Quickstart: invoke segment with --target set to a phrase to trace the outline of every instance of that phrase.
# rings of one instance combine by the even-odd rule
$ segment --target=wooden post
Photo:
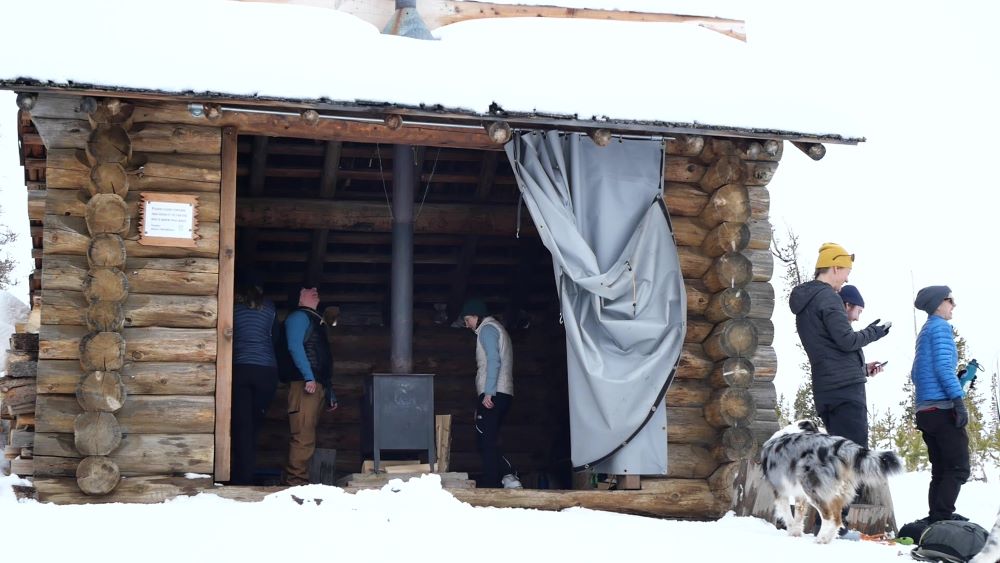
[[[218,310],[217,335],[215,418],[215,480],[228,482],[230,475],[231,439],[231,405],[233,313],[235,254],[235,225],[237,162],[237,133],[234,127],[223,128],[221,163],[222,169],[220,209]]]

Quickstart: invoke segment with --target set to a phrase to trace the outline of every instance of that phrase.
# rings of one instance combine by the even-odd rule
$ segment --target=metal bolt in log
[[[99,456],[108,455],[120,445],[122,437],[120,426],[115,416],[108,412],[86,412],[78,414],[74,421],[74,444],[78,452],[86,456]]]
[[[125,317],[123,307],[121,302],[113,301],[99,301],[89,305],[85,314],[85,318],[88,329],[93,332],[113,332],[122,330],[124,327]]]
[[[17,94],[16,103],[19,108],[24,111],[30,111],[34,107],[37,100],[37,94],[21,92]]]
[[[120,371],[124,364],[124,358],[126,351],[126,343],[123,335],[118,332],[101,332],[97,333],[89,333],[81,338],[79,347],[81,367],[87,372],[100,371]]]
[[[105,268],[98,267],[89,269],[82,285],[83,292],[89,304],[101,301],[122,302],[127,298],[129,286],[126,274],[117,268]]]
[[[397,114],[387,114],[384,119],[385,125],[391,130],[397,130],[401,128],[403,124],[403,120],[401,116]]]
[[[129,180],[128,175],[123,165],[118,163],[101,163],[93,167],[90,172],[86,189],[90,196],[98,194],[114,194],[123,198],[127,195],[129,188]]]
[[[512,130],[508,123],[504,121],[491,121],[486,126],[486,131],[492,142],[499,144],[504,144],[510,140],[512,136]]]
[[[100,267],[124,268],[126,253],[124,240],[122,236],[114,234],[98,234],[93,236],[88,246],[87,254],[88,262],[91,268]]]
[[[117,234],[124,237],[128,232],[130,225],[130,219],[127,205],[123,198],[116,194],[99,193],[91,197],[87,204],[85,212],[85,218],[88,229],[91,234]]]
[[[89,495],[106,495],[114,490],[120,480],[120,472],[116,463],[104,456],[91,456],[83,459],[77,467],[76,474],[77,484],[81,491]]]
[[[114,371],[96,371],[90,373],[79,382],[76,389],[76,397],[82,409],[87,412],[97,412],[114,413],[121,409],[126,399],[126,392],[124,384],[119,373]]]

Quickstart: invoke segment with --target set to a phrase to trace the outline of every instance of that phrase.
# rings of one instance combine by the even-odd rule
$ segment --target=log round
[[[90,172],[86,189],[89,195],[95,195],[100,193],[111,194],[115,194],[124,198],[129,190],[129,178],[125,169],[121,164],[115,163],[101,163],[94,166]]]
[[[718,442],[715,447],[715,454],[718,459],[723,462],[734,461],[739,461],[750,458],[756,450],[757,445],[756,440],[750,428],[744,427],[729,427],[722,431]]]
[[[123,367],[126,350],[126,342],[122,333],[116,332],[100,332],[96,333],[88,333],[82,337],[79,345],[81,365],[84,371],[90,372],[95,371],[118,371]]]
[[[748,319],[733,319],[717,324],[711,334],[702,342],[707,355],[713,360],[718,361],[728,357],[751,357],[757,348],[758,344],[756,328]]]
[[[725,185],[738,183],[742,181],[746,174],[744,163],[737,156],[722,157],[709,167],[699,181],[699,186],[707,193],[711,193]]]
[[[709,377],[709,381],[713,387],[719,388],[732,387],[747,388],[753,383],[754,379],[755,368],[749,358],[730,357],[715,363],[715,367]]]
[[[710,489],[723,506],[731,508],[733,503],[737,480],[740,472],[740,465],[745,462],[726,462],[721,464],[708,478],[708,483]]]
[[[681,266],[682,274],[685,279],[697,279],[702,278],[714,262],[712,258],[704,255],[702,251],[698,248],[679,245],[677,247],[679,261]]]
[[[775,329],[773,322],[770,318],[749,318],[748,320],[753,324],[756,330],[758,339],[758,346],[769,346],[773,344]]]
[[[667,139],[665,150],[667,155],[682,156],[695,156],[701,153],[705,144],[705,140],[703,136],[687,135],[677,135],[679,136]]]
[[[93,235],[105,233],[116,234],[124,236],[129,232],[130,220],[127,204],[123,198],[115,194],[95,194],[86,205],[85,218],[89,232]]]
[[[710,335],[715,326],[715,323],[710,322],[705,319],[692,316],[689,316],[687,323],[687,329],[684,336],[685,343],[701,343]]]
[[[675,240],[678,245],[693,247],[697,248],[703,244],[709,231],[694,218],[684,217],[671,218],[672,227]]]
[[[108,455],[120,445],[122,437],[121,429],[116,416],[108,412],[85,412],[76,416],[74,423],[74,444],[78,452],[85,456],[101,456]]]
[[[728,319],[741,318],[747,316],[751,306],[750,298],[748,292],[742,288],[738,287],[734,288],[727,288],[713,295],[704,313],[705,318],[712,323],[718,323]]]
[[[117,464],[105,456],[91,456],[83,459],[77,467],[76,474],[76,481],[81,491],[88,495],[104,495],[113,491],[120,481],[120,474]]]
[[[752,395],[748,389],[731,387],[714,390],[704,406],[705,419],[714,427],[721,428],[733,426],[746,427],[753,422],[757,409]]]
[[[769,249],[772,241],[773,233],[773,227],[767,219],[752,218],[753,213],[752,211],[751,218],[747,223],[750,235],[750,238],[746,248],[757,250]]]
[[[692,184],[671,182],[664,185],[664,200],[669,211],[671,218],[680,217],[696,217],[701,214],[708,201],[709,196]]]
[[[86,325],[91,332],[115,332],[124,329],[125,316],[122,303],[117,301],[97,301],[89,305],[86,310],[85,315]]]
[[[134,109],[133,105],[116,98],[105,98],[99,102],[91,105],[92,109],[83,110],[89,114],[90,122],[95,126],[100,125],[120,125],[127,130],[131,123],[131,119]]]
[[[753,250],[747,249],[741,253],[750,261],[752,273],[752,281],[761,282],[770,281],[773,275],[774,263],[774,257],[769,250]]]
[[[88,374],[78,384],[76,390],[76,397],[82,409],[87,412],[101,412],[114,413],[121,409],[126,399],[126,389],[119,372],[111,371],[106,372],[96,371]]]
[[[88,302],[92,304],[101,301],[122,302],[127,298],[129,285],[127,277],[123,271],[117,268],[94,267],[89,270],[82,286],[84,295]]]
[[[756,220],[767,220],[769,216],[770,200],[770,195],[768,189],[763,186],[748,186],[747,188],[751,204],[751,217]]]
[[[30,112],[33,108],[37,100],[37,94],[22,92],[17,94],[16,103],[21,110]]]
[[[124,268],[126,256],[126,249],[124,239],[120,235],[110,234],[99,234],[92,237],[87,249],[87,256],[90,267]]]
[[[745,286],[753,280],[753,265],[750,259],[741,253],[726,253],[715,260],[705,273],[702,278],[710,292],[717,293],[726,288]]]
[[[702,223],[711,228],[723,222],[743,223],[749,220],[751,215],[751,204],[747,188],[741,184],[726,184],[712,194],[700,217]]]
[[[132,143],[128,133],[121,125],[100,125],[96,126],[89,136],[86,145],[86,153],[92,165],[111,163],[123,165],[132,157]]]
[[[750,241],[750,227],[745,223],[723,222],[706,234],[701,245],[702,251],[708,256],[715,258],[729,252],[738,252],[746,248]]]

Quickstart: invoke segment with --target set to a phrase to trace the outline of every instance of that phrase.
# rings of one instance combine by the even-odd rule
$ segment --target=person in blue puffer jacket
[[[915,355],[911,375],[915,388],[916,423],[927,446],[932,475],[928,493],[929,516],[924,520],[931,522],[942,520],[968,520],[955,512],[955,504],[962,486],[970,475],[969,439],[965,429],[969,416],[964,401],[964,393],[957,375],[958,352],[951,324],[955,301],[948,286],[927,286],[918,292],[914,304],[916,308],[928,313],[928,318],[917,337]]]

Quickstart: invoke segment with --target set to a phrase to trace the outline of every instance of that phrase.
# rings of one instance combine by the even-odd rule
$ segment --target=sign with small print
[[[197,230],[197,196],[191,195],[150,193],[146,192],[140,194],[140,206],[139,243],[145,245],[191,247],[196,246]]]

